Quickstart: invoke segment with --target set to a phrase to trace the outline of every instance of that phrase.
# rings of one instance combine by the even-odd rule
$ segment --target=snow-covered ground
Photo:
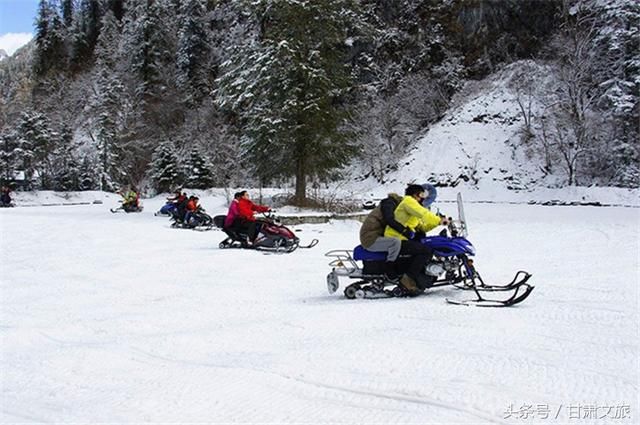
[[[479,252],[475,263],[486,281],[503,283],[521,268],[532,272],[535,291],[523,304],[512,308],[488,309],[447,305],[443,298],[466,295],[451,289],[438,289],[418,298],[350,301],[326,291],[327,258],[322,255],[328,250],[354,247],[360,223],[345,221],[295,227],[302,240],[321,239],[317,247],[284,255],[267,255],[252,251],[218,249],[222,233],[170,229],[167,219],[152,216],[162,199],[147,200],[142,214],[110,214],[116,198],[106,195],[104,204],[0,209],[0,365],[0,422],[129,423],[528,423],[638,423],[638,309],[640,209],[617,207],[548,207],[533,205],[467,203],[470,237]],[[212,197],[202,203],[212,213],[224,213],[224,198]],[[442,203],[442,211],[454,208],[452,204]]]

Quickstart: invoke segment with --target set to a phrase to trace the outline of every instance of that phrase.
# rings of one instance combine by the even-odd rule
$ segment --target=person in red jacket
[[[195,196],[191,196],[188,201],[185,207],[186,211],[184,219],[184,223],[189,224],[189,221],[191,217],[197,210],[199,206],[198,201],[199,203],[199,197]]]
[[[235,222],[238,229],[242,229],[249,237],[249,243],[252,243],[256,236],[259,230],[254,213],[268,212],[271,209],[267,206],[259,205],[252,202],[247,191],[242,191],[238,200],[238,214]]]

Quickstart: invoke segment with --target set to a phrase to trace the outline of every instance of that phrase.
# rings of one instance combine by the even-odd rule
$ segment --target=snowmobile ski
[[[319,242],[319,240],[314,238],[309,244],[305,245],[298,245],[298,248],[307,249],[309,249],[315,247]]]
[[[110,208],[110,212],[113,213],[125,212],[126,213],[139,213],[143,211],[143,207],[141,206],[135,207],[137,208],[127,210],[125,207],[121,206],[120,207],[114,208]]]
[[[530,279],[532,275],[525,271],[518,271],[514,277],[512,281],[505,285],[487,285],[480,279],[480,284],[475,286],[475,289],[487,292],[507,291],[520,286],[526,283]]]
[[[174,222],[169,226],[172,228],[177,229],[181,229],[199,231],[208,231],[213,229],[213,225],[202,225],[194,226],[182,223]]]
[[[478,299],[462,300],[455,300],[447,298],[445,300],[450,304],[470,306],[487,307],[506,307],[515,305],[525,300],[531,293],[534,287],[526,283],[521,283],[510,288],[514,293],[508,298],[504,300],[488,299],[484,298],[481,293],[482,290],[478,288],[474,288],[477,298]]]

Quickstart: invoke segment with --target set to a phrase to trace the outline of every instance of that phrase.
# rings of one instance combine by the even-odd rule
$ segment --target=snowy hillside
[[[162,205],[162,198],[144,200],[145,211],[139,214],[110,214],[118,198],[104,195],[102,204],[1,209],[0,214],[1,371],[0,414],[1,423],[279,423],[348,424],[487,423],[495,424],[564,423],[636,423],[638,415],[638,272],[639,210],[635,208],[557,207],[471,203],[466,207],[472,239],[478,251],[476,264],[486,281],[504,283],[520,268],[533,273],[534,292],[521,306],[503,309],[486,309],[446,305],[444,297],[463,297],[459,290],[439,289],[417,298],[351,301],[326,291],[327,258],[322,254],[332,249],[351,249],[357,242],[359,222],[345,221],[294,227],[301,240],[320,239],[318,247],[285,255],[265,255],[254,251],[217,249],[222,233],[171,229],[168,220],[151,214]],[[225,200],[220,194],[203,199],[203,205],[212,213],[224,212]]]
[[[468,97],[463,104],[453,109],[421,139],[415,149],[408,157],[408,164],[399,171],[396,178],[404,181],[412,177],[447,185],[455,185],[466,182],[470,186],[477,185],[480,189],[492,186],[492,182],[501,182],[506,188],[517,189],[527,189],[540,177],[537,168],[537,161],[528,161],[524,154],[524,150],[516,140],[523,121],[514,93],[507,86],[511,70],[507,70],[482,83],[482,89]]]
[[[466,93],[465,97],[456,100],[455,106],[420,139],[415,147],[399,164],[398,171],[390,173],[387,177],[388,183],[381,185],[372,178],[362,181],[355,181],[345,186],[353,193],[363,193],[374,198],[380,198],[390,191],[401,191],[409,182],[437,184],[441,199],[453,200],[457,192],[463,190],[467,201],[528,202],[545,203],[556,201],[560,203],[599,203],[613,205],[640,205],[640,191],[606,187],[559,186],[566,177],[561,169],[550,175],[542,171],[543,160],[533,143],[526,145],[520,139],[524,121],[522,112],[518,103],[518,92],[516,88],[524,67],[530,67],[527,71],[534,86],[543,87],[550,71],[543,66],[527,61],[513,64],[502,71],[480,82],[469,83],[462,93]],[[540,112],[541,107],[532,98],[531,110]]]

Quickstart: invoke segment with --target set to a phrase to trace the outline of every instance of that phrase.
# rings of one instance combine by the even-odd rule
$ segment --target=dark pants
[[[411,255],[412,257],[409,265],[405,273],[414,280],[419,283],[423,280],[424,275],[423,270],[424,266],[431,260],[433,254],[432,250],[419,242],[411,240],[402,241],[401,246],[400,255]]]
[[[255,239],[258,229],[256,221],[243,220],[241,219],[235,222],[231,229],[236,232],[243,233],[247,235],[252,242]]]
[[[129,201],[131,202],[123,203],[122,206],[124,211],[128,212],[132,211],[136,211],[138,208],[136,201]]]

